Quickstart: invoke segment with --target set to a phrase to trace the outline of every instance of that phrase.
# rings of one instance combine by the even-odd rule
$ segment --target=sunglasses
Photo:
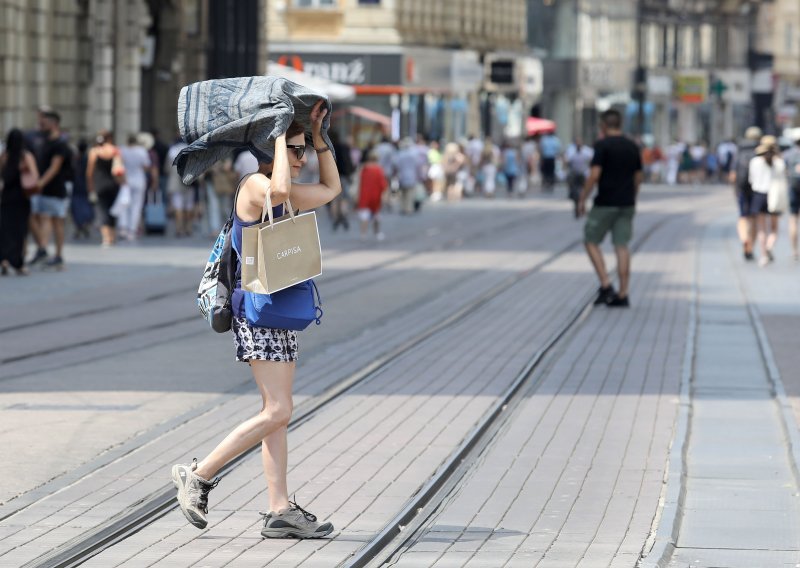
[[[305,153],[306,146],[304,145],[293,145],[287,144],[287,148],[294,149],[297,160],[301,160],[303,157]]]

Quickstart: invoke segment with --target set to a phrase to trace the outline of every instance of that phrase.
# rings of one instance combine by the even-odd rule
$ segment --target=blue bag
[[[323,312],[320,306],[321,302],[318,290],[313,280],[309,280],[272,294],[261,294],[244,291],[244,299],[245,315],[249,324],[255,327],[261,327],[302,331],[312,322],[320,325]]]

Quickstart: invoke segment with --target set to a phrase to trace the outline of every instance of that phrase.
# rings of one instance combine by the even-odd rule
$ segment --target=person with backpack
[[[755,223],[753,218],[756,212],[751,210],[751,204],[753,197],[753,192],[749,179],[750,162],[755,156],[755,151],[762,134],[761,128],[752,126],[745,130],[744,138],[740,143],[736,152],[735,164],[729,176],[729,181],[733,186],[739,209],[739,217],[737,223],[737,233],[743,249],[743,256],[746,261],[754,260],[753,248],[755,239]]]
[[[37,244],[37,251],[30,264],[44,262],[45,267],[59,270],[64,268],[63,249],[65,238],[65,219],[67,215],[69,200],[67,186],[71,179],[73,153],[62,135],[60,128],[60,115],[52,110],[40,114],[40,129],[45,137],[40,150],[38,167],[41,174],[38,184],[38,194],[32,200],[33,234]],[[55,255],[47,260],[47,247],[53,234],[55,245]]]
[[[239,455],[260,443],[265,476],[268,484],[269,512],[262,514],[264,525],[260,535],[266,538],[319,538],[328,535],[333,529],[331,522],[319,523],[316,517],[289,498],[287,483],[287,429],[293,409],[292,388],[298,354],[297,332],[292,330],[255,327],[248,322],[244,309],[244,294],[238,281],[231,295],[232,325],[237,361],[248,362],[262,398],[262,410],[239,425],[202,460],[173,466],[172,479],[178,491],[178,502],[182,511],[191,524],[200,529],[207,527],[208,494],[220,481],[213,478],[223,466]],[[305,162],[307,147],[304,125],[292,121],[284,133],[276,136],[274,143],[274,157],[269,161],[259,156],[258,170],[241,180],[235,197],[231,235],[237,258],[241,255],[242,228],[260,223],[266,198],[269,193],[276,214],[280,214],[288,198],[296,209],[311,210],[331,202],[341,193],[341,185],[336,163],[323,131],[323,121],[329,109],[319,98],[306,116],[310,123],[311,141],[318,156],[320,168],[320,182],[315,184],[294,184]],[[189,147],[175,159],[180,171],[183,157],[191,158],[193,147]],[[185,176],[190,180],[197,172]]]

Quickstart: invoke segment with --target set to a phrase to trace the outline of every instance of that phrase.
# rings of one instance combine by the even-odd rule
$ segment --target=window
[[[294,0],[294,6],[298,8],[321,8],[336,7],[336,0]]]
[[[716,31],[714,27],[708,24],[703,24],[700,29],[700,65],[705,66],[713,66],[716,62],[715,52],[716,42]]]
[[[784,30],[784,51],[786,55],[793,54],[794,50],[794,25],[790,22],[786,22]]]
[[[381,0],[358,0],[358,4],[361,5],[379,5],[381,2]]]

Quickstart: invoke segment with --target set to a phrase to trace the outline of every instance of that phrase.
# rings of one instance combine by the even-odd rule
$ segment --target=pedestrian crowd
[[[134,242],[146,234],[173,234],[178,238],[198,233],[214,235],[230,210],[238,180],[258,169],[256,157],[245,148],[238,149],[231,158],[217,163],[205,176],[189,185],[183,183],[172,162],[186,145],[177,135],[171,145],[164,142],[156,131],[128,134],[125,145],[117,145],[111,130],[98,131],[93,140],[74,139],[62,129],[59,113],[48,107],[39,108],[37,129],[32,130],[12,129],[0,144],[0,196],[0,261],[3,275],[13,271],[24,276],[32,266],[58,270],[65,268],[64,245],[69,228],[75,240],[93,241],[98,228],[101,246],[108,249],[122,242]],[[444,142],[420,136],[393,141],[384,136],[359,147],[350,137],[341,137],[332,132],[333,149],[344,192],[327,205],[333,230],[349,230],[351,213],[356,215],[362,240],[385,238],[381,222],[382,211],[410,215],[420,211],[425,201],[452,201],[479,196],[493,199],[498,193],[517,198],[536,188],[551,193],[557,181],[564,178],[561,143],[553,132],[500,143],[474,136],[462,140]],[[590,149],[577,143],[566,150],[566,159],[575,180],[591,158]],[[309,151],[298,183],[316,183],[319,178],[319,162],[314,152]],[[32,253],[27,259],[25,253],[32,244]]]

